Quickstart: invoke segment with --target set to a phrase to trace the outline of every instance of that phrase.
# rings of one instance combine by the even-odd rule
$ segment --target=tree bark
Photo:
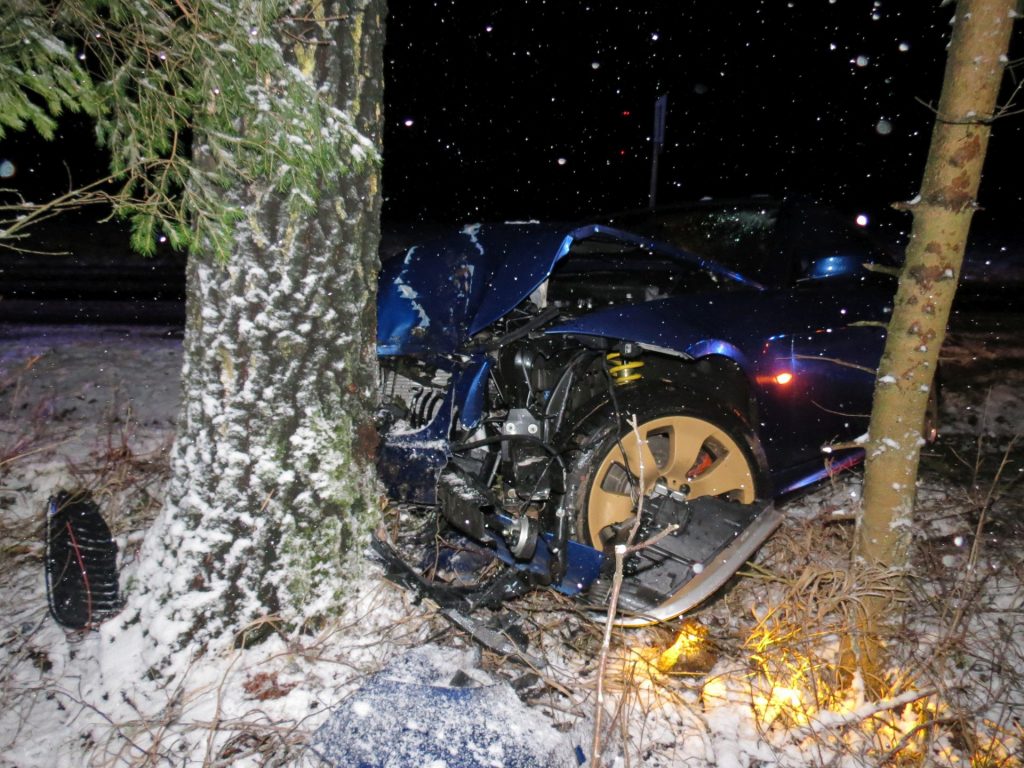
[[[377,438],[372,419],[376,399],[375,306],[381,196],[378,164],[355,157],[370,143],[379,150],[382,124],[384,0],[338,0],[310,3],[280,23],[274,34],[288,64],[300,70],[368,142],[338,149],[338,167],[319,170],[319,197],[310,213],[299,213],[287,203],[288,190],[260,178],[223,191],[225,207],[241,209],[229,261],[217,260],[212,247],[189,259],[183,381],[184,402],[173,458],[174,476],[163,513],[147,537],[138,593],[133,600],[152,649],[203,648],[258,639],[268,631],[316,623],[336,610],[361,556],[368,527],[377,514],[374,457]],[[193,152],[196,167],[212,169],[223,160],[210,149],[197,114]],[[238,119],[238,139],[246,139],[246,119]]]
[[[959,0],[940,101],[919,196],[904,206],[913,213],[913,224],[878,373],[869,430],[863,498],[855,542],[855,560],[869,569],[907,569],[923,426],[963,258],[1006,58],[1017,0]],[[881,648],[876,641],[880,622],[889,607],[887,599],[879,597],[865,602],[858,663],[868,685],[878,691]]]

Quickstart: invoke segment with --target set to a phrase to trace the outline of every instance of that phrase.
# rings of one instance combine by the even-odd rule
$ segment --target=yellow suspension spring
[[[639,360],[623,360],[620,352],[614,352],[606,354],[606,361],[609,367],[609,372],[618,387],[631,382],[637,381],[643,379],[643,374],[638,370],[644,366],[644,362]]]

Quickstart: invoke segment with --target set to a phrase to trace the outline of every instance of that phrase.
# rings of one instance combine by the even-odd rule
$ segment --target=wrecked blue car
[[[546,584],[599,610],[608,600],[616,545],[658,539],[626,557],[619,620],[630,625],[665,620],[687,611],[718,590],[768,537],[781,520],[774,501],[862,459],[862,450],[836,448],[864,433],[896,281],[883,268],[892,261],[849,224],[813,208],[768,199],[624,214],[570,227],[531,223],[469,226],[446,238],[418,245],[384,264],[379,283],[378,341],[383,399],[380,471],[391,499],[438,516],[440,524],[485,547],[514,568],[519,589]]]

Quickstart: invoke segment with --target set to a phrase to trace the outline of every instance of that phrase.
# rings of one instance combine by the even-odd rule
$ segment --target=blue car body
[[[438,492],[439,479],[463,445],[494,447],[519,427],[542,436],[552,456],[572,441],[550,424],[580,405],[571,400],[581,378],[564,380],[586,349],[601,355],[619,350],[647,361],[669,378],[677,368],[695,381],[697,366],[705,363],[708,393],[727,389],[754,435],[773,498],[798,489],[861,458],[860,450],[823,451],[824,446],[848,442],[864,432],[895,281],[865,267],[866,262],[886,260],[850,236],[837,237],[831,227],[821,248],[813,248],[814,221],[788,245],[756,233],[757,255],[732,252],[725,264],[694,250],[693,222],[666,228],[664,222],[697,215],[698,247],[701,215],[743,226],[795,227],[793,211],[756,200],[747,207],[723,206],[631,215],[574,226],[527,223],[470,226],[447,237],[414,247],[383,265],[379,282],[378,341],[385,395],[394,407],[384,429],[379,469],[391,498],[424,505],[445,505]],[[482,483],[513,485],[516,471],[513,447],[503,443]],[[557,506],[558,484],[544,481],[533,502]],[[404,397],[393,393],[397,382],[407,385]],[[711,381],[721,372],[727,385]]]

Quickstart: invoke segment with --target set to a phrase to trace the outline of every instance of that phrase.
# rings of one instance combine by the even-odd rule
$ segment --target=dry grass
[[[946,471],[941,486],[923,489],[912,579],[907,590],[898,592],[890,574],[852,573],[848,566],[851,540],[849,479],[816,494],[819,514],[786,522],[726,596],[696,612],[686,624],[613,632],[603,686],[607,694],[604,748],[626,766],[720,761],[727,744],[717,713],[742,713],[754,736],[780,765],[833,765],[848,760],[874,765],[965,765],[1007,768],[1024,763],[1020,714],[1024,709],[1024,595],[1024,559],[1019,552],[1020,475],[1009,451],[998,461],[986,456],[957,461],[965,476],[961,490],[950,488]],[[201,750],[203,765],[226,766],[246,761],[265,766],[307,764],[307,746],[321,714],[381,665],[367,655],[386,636],[389,655],[428,642],[468,644],[469,638],[401,590],[384,585],[362,614],[327,626],[315,635],[290,638],[285,650],[249,669],[227,661],[217,682],[192,685],[187,677],[156,715],[140,706],[134,718],[111,720],[83,740],[82,749],[100,767],[180,765],[182,752]],[[542,670],[485,651],[483,668],[514,686],[524,700],[546,712],[561,729],[586,736],[595,704],[602,627],[575,602],[551,592],[536,592],[515,602],[531,647],[548,661]],[[156,514],[168,476],[167,446],[140,451],[129,413],[88,458],[67,467],[71,482],[94,493],[116,535],[131,540]],[[893,655],[887,700],[864,702],[856,685],[838,671],[842,641],[854,633],[858,608],[866,594],[900,597],[900,610],[885,639]],[[61,681],[31,686],[15,684],[16,670],[35,669],[45,681],[51,660],[36,634],[46,615],[39,607],[5,626],[3,641],[8,656],[0,680],[8,707],[32,707],[39,697],[57,697],[65,708],[105,716]],[[0,515],[0,577],[10,583],[41,563],[39,528]],[[0,453],[0,501],[10,505],[24,500],[6,481],[35,451],[52,449],[40,433],[27,429]],[[307,693],[318,705],[303,715],[284,714],[279,704],[294,692]],[[364,629],[378,610],[400,617],[368,636]],[[220,703],[241,690],[250,707],[227,713]]]
[[[115,537],[146,530],[158,512],[163,500],[165,487],[171,474],[169,459],[172,441],[171,435],[155,448],[139,449],[135,434],[135,422],[129,410],[117,426],[106,435],[104,443],[90,454],[86,462],[68,462],[68,472],[71,484],[77,489],[89,492],[98,504]]]
[[[1017,639],[1024,627],[1020,598],[1000,592],[1000,584],[1019,584],[1024,577],[1019,555],[985,537],[967,553],[964,567],[949,567],[950,536],[918,539],[915,575],[888,640],[894,652],[890,697],[876,705],[864,702],[836,671],[842,636],[849,633],[862,595],[892,589],[889,579],[855,580],[846,569],[851,527],[825,516],[788,523],[768,545],[758,561],[724,598],[700,611],[684,625],[615,631],[605,680],[607,725],[603,738],[608,757],[618,756],[622,765],[670,765],[684,757],[715,762],[725,745],[714,714],[726,708],[743,711],[764,748],[775,755],[780,765],[834,765],[848,759],[871,765],[933,765],[1013,766],[1021,764],[1019,712],[1023,711],[1024,661]],[[311,692],[329,709],[333,691],[351,688],[379,666],[356,660],[363,626],[376,608],[370,603],[367,613],[327,627],[313,637],[293,637],[286,651],[252,669],[226,668],[217,684],[171,691],[162,713],[109,723],[103,737],[84,745],[101,767],[174,765],[183,751],[202,745],[204,766],[226,766],[245,760],[261,765],[314,765],[306,750],[322,708],[304,717],[284,717],[276,705],[293,690]],[[485,651],[481,665],[497,678],[508,680],[530,704],[543,710],[564,730],[585,733],[593,713],[602,628],[569,599],[542,591],[519,600],[515,606],[534,651],[539,649],[549,665],[539,670]],[[394,654],[427,641],[464,644],[470,640],[426,608],[414,606],[405,592],[384,586],[379,597],[394,609],[395,601],[407,600],[405,616],[383,631]],[[81,477],[114,479],[111,498],[129,488],[139,469],[134,457],[116,452],[130,467],[99,465]],[[226,714],[208,704],[241,687],[251,704],[245,712]],[[695,638],[670,665],[664,654],[680,636]],[[46,658],[28,642],[18,664],[46,664]],[[977,510],[961,508],[964,529],[977,530]],[[68,707],[90,708],[82,699],[61,691]],[[324,664],[340,672],[329,684],[322,678]],[[948,505],[921,513],[949,517]]]
[[[723,599],[698,611],[685,625],[616,632],[605,682],[611,723],[603,737],[627,765],[648,763],[658,755],[663,766],[698,754],[713,762],[724,745],[715,729],[716,712],[729,707],[745,712],[761,744],[783,765],[834,765],[850,759],[854,764],[1012,766],[1024,765],[1024,733],[1019,715],[1024,709],[1024,592],[1024,558],[1018,551],[1019,535],[1003,540],[991,532],[1005,530],[984,511],[1001,499],[1006,511],[1019,509],[1005,459],[1002,472],[983,480],[972,476],[966,491],[957,492],[944,481],[941,493],[922,494],[912,577],[901,584],[892,574],[850,571],[852,526],[841,508],[850,506],[846,480],[835,488],[833,505],[828,490],[819,491],[821,515],[788,522],[765,547],[758,560]],[[892,656],[882,701],[866,701],[859,680],[841,671],[840,662],[845,640],[855,635],[860,602],[879,593],[895,599],[896,611],[883,639]],[[594,663],[601,644],[599,628],[563,621],[554,631],[566,639],[561,651],[584,677],[576,682],[576,711],[593,706]],[[662,661],[674,638],[701,637],[679,667],[667,667]],[[964,533],[926,536],[932,522]]]

